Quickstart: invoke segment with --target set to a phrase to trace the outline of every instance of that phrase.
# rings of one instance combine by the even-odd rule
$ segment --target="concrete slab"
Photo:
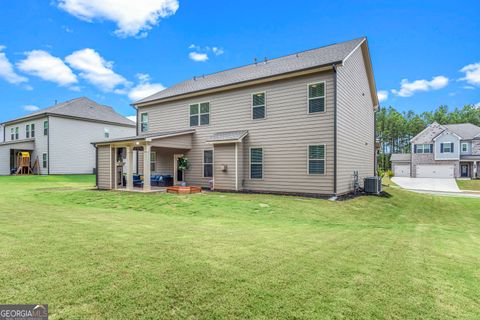
[[[399,177],[395,177],[391,179],[393,182],[402,188],[410,190],[432,191],[441,192],[446,192],[461,193],[461,190],[459,189],[455,179],[451,179],[429,178],[419,178]]]

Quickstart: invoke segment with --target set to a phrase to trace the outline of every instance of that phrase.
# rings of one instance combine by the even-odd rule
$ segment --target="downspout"
[[[47,124],[48,122],[47,131],[47,175],[50,175],[50,161],[51,157],[50,152],[50,135],[51,131],[50,124],[50,118],[51,117],[47,116]]]
[[[95,149],[95,159],[96,157],[95,162],[95,181],[96,185],[95,185],[98,189],[98,149],[97,145],[94,145]]]
[[[337,195],[337,67],[334,63],[333,65],[334,77],[334,100],[333,104],[334,104],[333,108],[334,114],[334,186],[333,190],[335,198]]]
[[[373,176],[377,176],[377,147],[376,149],[377,143],[377,126],[376,128],[377,122],[377,113],[379,109],[379,105],[377,108],[374,108],[374,145],[373,143],[374,149],[374,165]]]

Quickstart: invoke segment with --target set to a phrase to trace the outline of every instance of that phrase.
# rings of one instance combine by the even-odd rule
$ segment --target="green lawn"
[[[457,180],[457,184],[460,189],[463,190],[480,191],[480,180]]]
[[[279,319],[283,318],[316,319],[480,319],[480,199],[430,196],[389,188],[390,197],[363,197],[341,202],[278,196],[208,193],[203,195],[179,196],[160,194],[134,194],[91,190],[95,180],[91,177],[4,177],[0,178],[0,303],[48,303],[52,319],[226,319]]]

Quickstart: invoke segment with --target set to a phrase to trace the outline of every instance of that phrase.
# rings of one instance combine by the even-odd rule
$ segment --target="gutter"
[[[335,198],[337,195],[337,67],[334,63],[332,66],[333,67],[334,75],[334,128],[334,186],[333,190]]]

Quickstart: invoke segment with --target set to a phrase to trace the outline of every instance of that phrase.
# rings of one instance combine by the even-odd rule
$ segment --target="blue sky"
[[[87,96],[101,103],[112,106],[126,116],[135,114],[129,103],[138,98],[191,77],[251,63],[254,58],[275,57],[368,35],[378,91],[382,92],[384,106],[392,105],[402,111],[411,109],[420,112],[445,104],[452,108],[466,104],[480,104],[480,4],[478,0],[462,1],[462,5],[449,1],[301,1],[295,3],[262,1],[112,0],[93,1],[87,0],[17,1],[3,0],[0,11],[0,91],[2,95],[0,121],[4,121],[53,104],[55,100],[61,101],[81,96]]]

